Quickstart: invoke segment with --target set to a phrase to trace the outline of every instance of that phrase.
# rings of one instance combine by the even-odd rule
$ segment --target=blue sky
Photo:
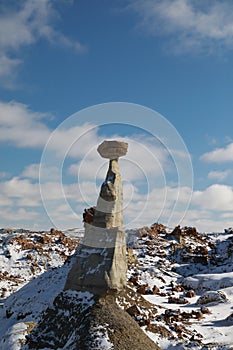
[[[1,156],[0,181],[0,226],[38,228],[82,226],[81,217],[83,208],[96,203],[99,187],[106,170],[106,163],[96,154],[96,146],[105,138],[121,138],[133,145],[127,158],[120,163],[125,180],[125,222],[130,226],[149,224],[159,220],[172,225],[178,224],[184,215],[182,224],[196,226],[202,231],[221,230],[232,225],[233,195],[232,179],[233,143],[232,129],[233,83],[233,5],[230,1],[162,0],[119,0],[114,1],[100,0],[91,1],[37,0],[0,1],[0,134]],[[137,115],[128,128],[122,119],[117,129],[112,123],[119,123],[118,117],[109,116],[109,127],[100,127],[102,116],[88,112],[90,106],[111,102],[134,103],[159,112],[165,118],[164,122],[167,126],[170,122],[184,141],[191,156],[193,169],[193,184],[179,183],[174,162],[167,153],[168,135],[163,135],[165,142],[161,145],[156,136],[156,117],[151,117],[152,136],[136,128],[143,118],[143,113]],[[44,172],[42,193],[46,191],[47,214],[41,202],[38,174],[42,154],[47,141],[55,129],[54,144],[49,148],[59,160],[64,158],[63,150],[68,152],[60,170],[55,163]],[[83,115],[76,114],[74,125],[67,125],[70,116],[84,109]],[[185,210],[191,190],[193,194],[190,207]],[[180,201],[174,210],[174,201],[179,191]],[[65,194],[65,204],[60,191],[61,179]],[[77,142],[77,147],[70,151],[71,141]],[[74,138],[84,134],[83,141]],[[148,206],[143,212],[142,205],[146,202]],[[175,214],[169,222],[171,210]],[[172,149],[173,154],[182,148]],[[64,129],[59,128],[63,121]],[[78,170],[82,176],[77,178]],[[147,182],[151,185],[148,191]],[[83,125],[79,125],[83,117]]]

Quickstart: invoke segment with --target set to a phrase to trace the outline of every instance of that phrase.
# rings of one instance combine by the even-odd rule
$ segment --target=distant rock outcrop
[[[198,298],[197,303],[198,304],[204,305],[212,303],[216,304],[221,303],[225,303],[228,301],[227,297],[225,293],[221,291],[208,291],[204,293]]]

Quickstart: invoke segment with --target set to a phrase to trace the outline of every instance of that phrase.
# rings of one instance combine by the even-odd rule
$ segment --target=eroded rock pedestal
[[[123,227],[123,214],[122,210],[123,198],[122,183],[118,163],[118,158],[126,154],[127,150],[127,143],[116,141],[105,141],[98,147],[98,151],[102,157],[109,159],[109,166],[105,180],[102,185],[96,208],[92,211],[93,215],[93,220],[88,220],[89,222],[85,222],[85,234],[83,243],[80,247],[78,254],[77,260],[70,272],[66,281],[65,290],[88,291],[96,295],[103,295],[110,291],[120,291],[126,284],[126,269],[127,271],[125,234]]]
[[[140,350],[161,350],[144,332],[132,317],[118,305],[116,298],[120,296],[133,306],[137,302],[132,289],[124,289],[126,282],[126,248],[125,235],[122,225],[122,184],[118,164],[118,158],[127,152],[127,144],[114,141],[106,141],[97,148],[101,156],[109,158],[109,166],[105,181],[102,185],[96,207],[85,211],[84,215],[85,227],[85,235],[83,243],[79,248],[77,259],[68,276],[65,288],[55,299],[51,308],[47,308],[38,324],[27,338],[26,349],[63,349],[70,350],[91,349],[95,350],[100,349],[129,350],[135,349]],[[111,291],[119,291],[119,293],[111,293]],[[144,299],[143,308],[145,303]]]

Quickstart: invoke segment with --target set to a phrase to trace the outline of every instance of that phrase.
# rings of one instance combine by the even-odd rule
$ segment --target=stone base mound
[[[158,350],[160,349],[143,331],[129,314],[110,301],[106,298],[96,301],[91,293],[83,292],[69,291],[68,290],[60,293],[55,299],[52,307],[46,311],[41,320],[28,337],[24,350],[29,349],[41,349],[45,348],[52,349],[79,350],[102,349],[130,350],[134,349],[141,350],[149,349],[150,350]]]

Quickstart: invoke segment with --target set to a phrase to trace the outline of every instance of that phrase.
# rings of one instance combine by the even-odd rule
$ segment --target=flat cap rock
[[[111,159],[116,159],[125,155],[126,155],[128,147],[128,143],[123,142],[113,140],[115,141],[105,141],[98,146],[97,150],[101,157]]]

